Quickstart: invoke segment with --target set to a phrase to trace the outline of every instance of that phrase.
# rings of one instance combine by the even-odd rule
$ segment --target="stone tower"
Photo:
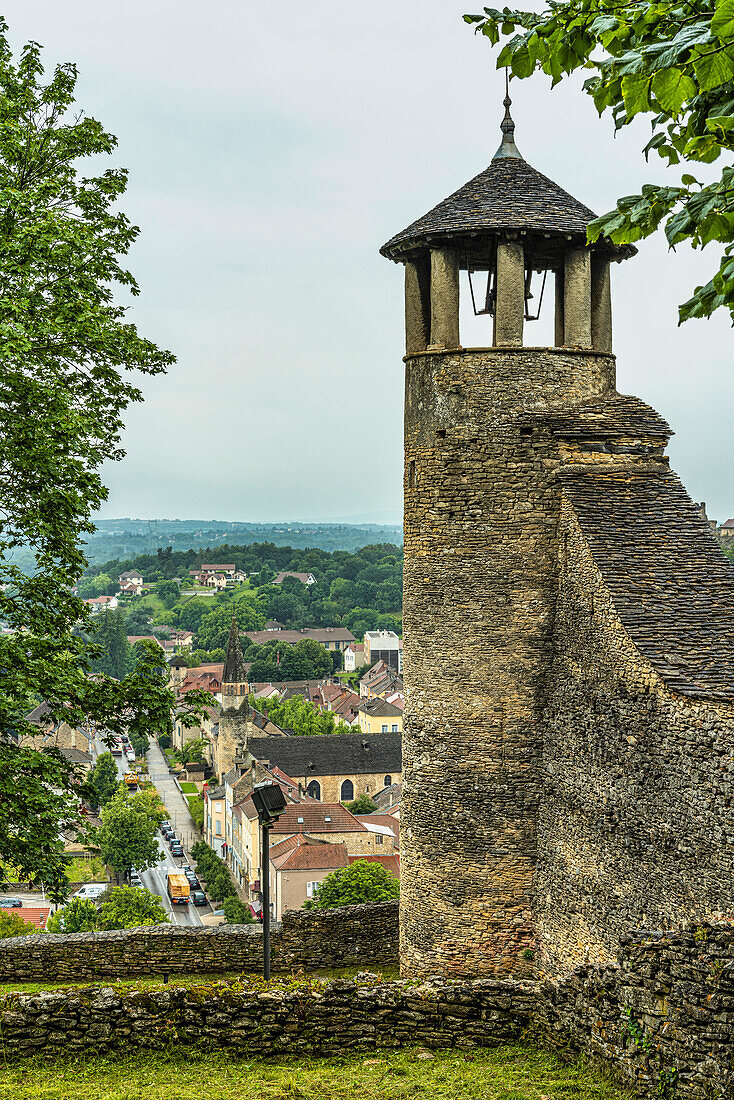
[[[586,229],[594,214],[525,162],[515,144],[507,98],[502,143],[490,167],[385,245],[382,253],[406,266],[405,519],[405,674],[404,795],[401,813],[401,961],[406,974],[521,975],[531,967],[556,975],[583,963],[613,961],[621,935],[633,928],[666,928],[734,912],[734,568],[668,463],[665,450],[671,431],[664,419],[637,398],[617,394],[611,342],[610,263],[635,253],[603,241],[587,247]],[[459,333],[459,272],[467,271],[474,312],[493,318],[492,347],[462,348]],[[555,342],[553,347],[524,346],[524,335],[550,278],[555,290]],[[478,272],[488,281],[477,305]]]
[[[236,760],[242,758],[246,750],[247,740],[247,721],[249,712],[247,672],[243,655],[236,621],[233,616],[228,642],[222,678],[222,704],[214,763],[216,772],[220,778],[234,766]]]
[[[589,248],[585,231],[594,213],[528,164],[517,150],[507,97],[501,145],[488,168],[383,246],[382,255],[405,265],[406,338],[404,516],[405,543],[404,656],[407,691],[404,743],[404,798],[401,813],[401,957],[407,974],[526,972],[533,939],[531,893],[537,854],[537,826],[542,783],[542,717],[544,683],[551,657],[560,498],[553,476],[558,446],[535,432],[531,419],[615,392],[615,362],[611,350],[610,263],[635,252],[604,241]],[[467,272],[474,310],[491,318],[491,347],[462,348],[459,331],[459,272]],[[527,324],[541,296],[553,306],[550,285],[555,289],[555,347],[524,346]]]

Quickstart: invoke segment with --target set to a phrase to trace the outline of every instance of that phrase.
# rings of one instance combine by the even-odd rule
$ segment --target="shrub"
[[[17,936],[22,936],[34,934],[38,934],[40,930],[33,924],[22,919],[22,917],[13,911],[0,910],[0,939]]]
[[[158,738],[158,743],[161,750],[165,750],[170,747],[172,743],[170,735],[166,734],[161,734]]]
[[[331,908],[389,900],[399,896],[399,880],[380,864],[363,860],[357,860],[348,867],[342,868],[327,875],[319,886],[315,896],[304,903],[304,908]]]
[[[197,828],[202,830],[204,822],[204,803],[201,797],[197,795],[188,795],[186,796],[192,818]]]
[[[249,906],[245,905],[238,897],[227,897],[223,904],[223,908],[227,923],[240,924],[245,924],[254,923],[252,915]]]

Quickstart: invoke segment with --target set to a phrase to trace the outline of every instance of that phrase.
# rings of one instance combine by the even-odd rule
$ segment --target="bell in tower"
[[[488,168],[386,243],[381,253],[405,266],[406,351],[404,545],[405,549],[404,654],[407,697],[403,742],[404,774],[401,851],[401,961],[406,974],[522,975],[535,948],[532,897],[543,774],[542,757],[543,686],[551,658],[560,493],[551,475],[559,453],[551,440],[528,421],[614,394],[615,372],[611,347],[610,262],[634,253],[603,240],[589,247],[585,233],[595,214],[528,163],[517,149],[507,95],[501,143]],[[486,347],[462,348],[459,329],[460,272],[476,313],[487,318]],[[528,346],[524,331],[552,301],[555,284],[555,344],[549,347]]]
[[[405,265],[406,354],[459,347],[459,273],[466,270],[473,313],[492,317],[491,344],[496,347],[516,347],[525,344],[525,323],[537,320],[547,299],[546,286],[550,275],[555,283],[555,346],[612,351],[612,330],[609,268],[611,260],[620,260],[636,253],[632,246],[620,248],[605,239],[588,246],[585,232],[596,214],[526,162],[514,142],[515,125],[510,112],[509,92],[504,98],[505,114],[501,124],[502,139],[489,167],[384,245],[381,254]]]

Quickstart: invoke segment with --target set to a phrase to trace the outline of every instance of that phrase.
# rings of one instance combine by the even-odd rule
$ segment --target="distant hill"
[[[121,518],[98,520],[96,533],[89,537],[85,550],[91,566],[115,559],[128,559],[169,546],[175,551],[200,550],[217,546],[269,542],[279,546],[354,551],[363,546],[382,543],[403,544],[403,534],[401,525],[369,523],[356,524],[278,523],[244,523],[213,521]]]

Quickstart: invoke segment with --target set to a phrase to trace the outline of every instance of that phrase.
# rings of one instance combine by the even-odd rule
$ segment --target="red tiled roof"
[[[46,924],[51,911],[50,907],[29,907],[15,908],[0,906],[0,911],[8,913],[15,913],[28,923],[32,923],[41,930],[45,930]]]
[[[302,834],[295,834],[285,838],[269,848],[271,861],[275,858],[282,856],[283,854],[291,851],[296,847],[305,839]]]
[[[366,826],[340,804],[315,803],[300,803],[288,806],[271,828],[272,834],[321,833],[338,833],[367,831]],[[328,817],[329,821],[324,820]]]
[[[345,843],[333,844],[325,844],[313,843],[301,836],[298,845],[291,850],[271,860],[277,870],[310,870],[337,869],[349,866],[349,859]]]
[[[378,855],[374,854],[358,855],[348,855],[350,865],[359,860],[378,863],[393,873],[396,877],[400,878],[400,856],[397,853],[389,855]]]

